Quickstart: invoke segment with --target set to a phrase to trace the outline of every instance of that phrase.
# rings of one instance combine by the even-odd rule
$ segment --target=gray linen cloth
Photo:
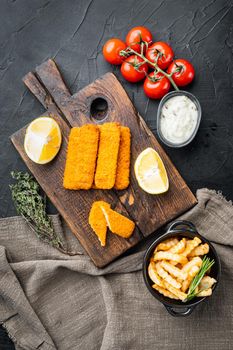
[[[0,320],[14,341],[17,350],[28,349],[50,350],[54,349],[115,350],[185,349],[218,350],[232,349],[233,331],[233,254],[233,206],[220,195],[213,191],[202,189],[197,192],[198,204],[181,218],[193,221],[201,234],[213,242],[222,262],[222,277],[220,283],[213,296],[195,309],[192,315],[186,318],[174,318],[168,314],[163,305],[151,296],[144,284],[141,270],[144,251],[149,242],[144,243],[136,253],[121,258],[103,269],[96,268],[85,254],[71,257],[65,255],[38,240],[22,218],[17,217],[0,220]],[[76,252],[82,250],[77,240],[58,216],[53,216],[53,222],[56,230]]]

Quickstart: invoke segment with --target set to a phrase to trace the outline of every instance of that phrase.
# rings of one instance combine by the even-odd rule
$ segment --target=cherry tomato
[[[125,50],[126,49],[126,45],[122,40],[115,38],[111,38],[113,39],[110,39],[104,44],[103,49],[103,53],[105,60],[114,65],[119,65],[123,62],[124,58],[124,57],[119,54],[121,50]]]
[[[159,57],[157,63],[160,68],[164,70],[165,69],[170,65],[173,59],[174,55],[174,53],[172,49],[167,43],[163,42],[155,42],[157,43],[153,43],[148,49],[146,53],[146,58],[151,61],[154,62],[159,54]]]
[[[167,73],[171,74],[173,72],[177,70],[179,70],[177,72],[172,75],[172,77],[175,83],[179,86],[185,86],[191,83],[194,78],[195,74],[195,71],[193,65],[188,61],[184,59],[175,59],[168,68],[167,71]]]
[[[162,74],[163,73],[158,73],[154,75],[154,71],[148,75],[144,82],[144,91],[147,96],[152,99],[159,99],[169,92],[171,84],[170,83],[169,79]]]
[[[127,46],[131,47],[135,51],[140,53],[141,49],[140,43],[143,42],[143,41],[148,43],[149,46],[152,42],[152,35],[150,31],[147,28],[138,26],[140,27],[135,27],[131,29],[128,33],[126,37],[126,42]]]
[[[148,70],[148,65],[145,63],[141,63],[144,62],[142,58],[135,56],[137,55],[131,55],[133,56],[130,56],[122,63],[121,67],[121,71],[122,75],[126,80],[134,83],[144,79]]]

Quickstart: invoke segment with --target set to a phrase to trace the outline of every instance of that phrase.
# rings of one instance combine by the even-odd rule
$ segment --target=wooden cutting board
[[[75,94],[71,95],[54,61],[51,59],[36,68],[35,74],[30,72],[23,79],[30,91],[34,94],[47,110],[45,114],[54,118],[60,125],[62,132],[63,140],[61,149],[55,159],[47,165],[38,165],[32,162],[25,153],[23,144],[26,126],[11,136],[11,140],[26,164],[52,202],[66,221],[97,267],[103,267],[157,229],[187,210],[196,204],[196,199],[171,161],[143,120],[136,110],[122,86],[115,76],[111,73],[106,74]],[[68,137],[71,126],[80,126],[86,123],[100,123],[114,121],[130,127],[132,136],[131,177],[131,183],[127,190],[119,191],[113,190],[109,191],[103,190],[75,191],[65,190],[62,185]],[[106,247],[101,247],[97,237],[88,224],[88,217],[92,203],[97,200],[104,200],[111,204],[112,208],[129,217],[136,222],[136,228],[130,239],[124,239],[108,232]],[[150,195],[141,190],[137,183],[133,169],[134,163],[139,153],[147,147],[153,147],[160,155],[167,170],[170,185],[168,193],[160,195]]]

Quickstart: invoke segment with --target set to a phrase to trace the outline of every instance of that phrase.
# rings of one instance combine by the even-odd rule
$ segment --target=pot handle
[[[189,316],[193,311],[195,307],[196,306],[188,307],[187,307],[181,310],[184,310],[179,312],[177,311],[176,311],[171,307],[167,305],[164,304],[165,307],[169,314],[173,316],[174,317],[182,317]]]
[[[168,229],[167,233],[168,232],[178,227],[179,226],[188,226],[189,229],[196,232],[196,228],[194,224],[192,222],[184,220],[178,220],[174,222],[168,227]]]

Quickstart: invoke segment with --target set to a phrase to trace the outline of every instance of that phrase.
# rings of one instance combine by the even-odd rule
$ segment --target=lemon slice
[[[61,143],[62,138],[60,128],[56,121],[49,117],[39,117],[30,123],[26,131],[24,142],[24,148],[27,155],[31,160],[38,164],[45,164],[51,161],[56,155],[60,149]]]
[[[169,187],[169,183],[166,170],[162,160],[159,155],[155,150],[151,148],[147,148],[142,152],[139,155],[136,160],[134,167],[136,177],[139,185],[142,189],[148,193],[153,194],[159,194],[163,193],[167,191]]]

